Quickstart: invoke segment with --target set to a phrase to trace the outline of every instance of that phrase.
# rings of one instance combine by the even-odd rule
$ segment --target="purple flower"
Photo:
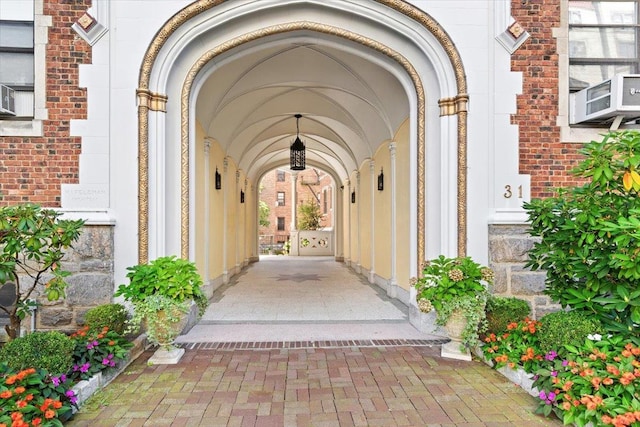
[[[78,399],[76,395],[75,397],[75,392],[72,390],[68,390],[64,393],[72,404],[76,404]]]
[[[568,360],[563,360],[562,362],[562,366],[564,367],[568,366],[568,362],[569,364]]]
[[[551,374],[552,377],[556,377],[557,375],[557,371],[552,371]]]
[[[86,362],[88,363],[83,364],[80,368],[80,372],[84,373],[88,372],[88,371],[90,367],[90,363]]]
[[[109,365],[110,361],[108,358],[103,358],[102,363],[104,365]]]
[[[59,377],[52,377],[51,379],[54,386],[57,387],[59,386],[61,382]]]
[[[548,396],[548,400],[552,401],[555,400],[556,397],[556,393],[554,392],[549,392]]]
[[[547,398],[546,392],[543,389],[539,394],[539,398],[542,400],[546,400]]]
[[[545,355],[545,359],[549,361],[553,361],[557,356],[557,352],[552,350]]]
[[[67,378],[65,374],[62,374],[60,377],[60,379],[61,383],[62,383],[66,382]]]

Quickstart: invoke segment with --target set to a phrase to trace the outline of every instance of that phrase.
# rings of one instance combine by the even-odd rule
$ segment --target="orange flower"
[[[51,419],[55,417],[56,416],[56,412],[53,410],[46,410],[44,413],[44,417],[47,419]]]
[[[14,389],[14,393],[18,394],[22,394],[25,390],[25,388],[21,386],[19,386]]]
[[[599,390],[600,386],[601,379],[598,377],[594,377],[593,379],[592,377],[591,383],[595,390]]]
[[[572,387],[574,383],[571,381],[566,381],[562,387],[563,390],[565,391],[569,391]]]
[[[56,409],[60,409],[62,406],[62,402],[58,400],[57,400],[53,402],[53,407]]]
[[[5,384],[10,385],[14,384],[17,378],[15,377],[17,376],[11,376],[6,379]]]
[[[110,346],[114,346],[115,345],[115,341],[112,340],[108,342],[109,347]]]
[[[569,411],[571,408],[571,403],[566,401],[562,403],[562,409],[566,411]]]
[[[27,402],[23,400],[17,400],[16,402],[16,406],[19,408],[25,408],[23,407],[27,406]]]
[[[0,394],[0,398],[7,399],[11,397],[12,396],[12,392],[10,390],[6,390],[1,393]]]
[[[612,378],[607,378],[609,377],[602,379],[602,383],[605,385],[610,385],[614,383],[612,382],[614,382]]]
[[[15,421],[22,420],[23,416],[24,415],[20,412],[14,412],[11,414],[11,418],[15,423]]]
[[[606,415],[602,415],[601,419],[604,424],[612,424],[613,422],[613,418],[605,414]]]
[[[634,374],[630,372],[625,372],[621,377],[619,380],[621,384],[625,385],[629,385],[635,378]]]
[[[619,376],[620,375],[620,371],[614,366],[612,365],[608,365],[606,369],[609,373],[615,376]]]
[[[37,417],[32,420],[32,426],[38,426],[42,423],[42,419],[38,417]]]

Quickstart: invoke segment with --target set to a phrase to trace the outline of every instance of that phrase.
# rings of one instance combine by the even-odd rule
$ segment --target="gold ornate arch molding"
[[[423,85],[413,65],[401,54],[376,41],[340,28],[318,23],[301,21],[264,28],[227,41],[204,54],[190,69],[182,89],[181,102],[181,256],[188,259],[189,201],[189,95],[195,78],[204,65],[215,57],[245,43],[276,34],[305,30],[328,34],[350,40],[387,55],[404,68],[413,82],[417,97],[418,185],[417,204],[418,258],[418,272],[425,258],[425,97]],[[149,188],[148,173],[149,111],[165,111],[167,96],[149,91],[150,76],[158,54],[171,35],[182,25],[195,16],[228,0],[198,0],[177,13],[157,33],[146,52],[141,69],[137,91],[138,103],[139,187],[138,191],[139,213],[138,262],[144,264],[148,262],[149,237],[148,232],[149,210],[148,200]],[[451,39],[441,26],[426,13],[401,0],[374,0],[404,14],[424,26],[441,44],[450,60],[455,74],[457,89],[457,96],[439,100],[442,115],[458,115],[458,168],[457,172],[458,184],[457,214],[458,230],[458,256],[466,255],[466,212],[467,196],[466,192],[467,104],[468,99],[465,74],[460,56]]]

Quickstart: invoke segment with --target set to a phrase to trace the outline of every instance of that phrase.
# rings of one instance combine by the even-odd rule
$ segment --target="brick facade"
[[[523,2],[519,0],[512,0],[512,16],[532,35],[512,56],[512,71],[523,72],[523,93],[517,97],[517,114],[512,116],[512,123],[519,126],[519,139],[520,173],[531,175],[531,198],[542,198],[554,195],[554,188],[578,185],[580,181],[570,174],[570,170],[575,167],[581,157],[578,153],[581,144],[567,144],[560,141],[560,129],[556,124],[558,114],[559,68],[557,43],[552,30],[560,27],[560,0],[535,0]]]
[[[78,65],[91,62],[91,48],[84,40],[76,36],[71,26],[91,5],[91,0],[78,0],[70,2],[65,0],[46,0],[43,14],[52,16],[52,25],[48,32],[48,43],[46,47],[46,107],[48,111],[48,119],[43,122],[43,137],[0,137],[0,205],[7,205],[26,202],[36,203],[49,207],[59,207],[61,202],[61,184],[66,183],[77,183],[79,178],[79,157],[81,146],[80,138],[70,136],[70,120],[75,119],[82,119],[87,117],[87,101],[86,90],[79,88]]]
[[[274,236],[274,243],[283,243],[288,239],[291,222],[291,173],[283,171],[284,180],[278,181],[278,171],[274,170],[265,175],[262,179],[260,186],[260,199],[266,203],[270,210],[269,219],[270,227],[260,227],[259,232],[261,236]],[[333,220],[332,179],[330,175],[314,169],[306,169],[298,174],[297,182],[298,204],[305,202],[314,201],[319,204],[324,218],[322,223],[324,227],[333,227]],[[278,205],[278,192],[284,193],[284,205]],[[284,230],[278,230],[278,218],[284,218]],[[268,237],[262,237],[261,240],[268,241]],[[327,209],[325,213],[325,201]]]

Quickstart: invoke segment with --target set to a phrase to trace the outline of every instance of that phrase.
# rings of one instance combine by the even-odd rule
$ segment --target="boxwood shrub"
[[[507,324],[514,322],[519,322],[531,315],[531,309],[527,301],[513,297],[492,296],[487,300],[486,310],[486,315],[488,327],[487,334],[493,333],[498,334],[502,333],[507,330]]]
[[[106,326],[110,330],[122,335],[124,331],[126,321],[128,317],[128,313],[126,309],[123,305],[116,303],[106,304],[95,307],[88,310],[85,315],[85,325],[89,326],[90,331],[101,331]]]
[[[18,371],[30,368],[41,369],[45,370],[53,375],[57,375],[65,373],[69,371],[72,365],[73,352],[75,347],[75,342],[69,337],[61,332],[53,331],[45,331],[43,332],[34,332],[25,336],[17,338],[5,344],[0,350],[0,360],[10,368]]]
[[[540,319],[540,327],[538,333],[538,337],[541,351],[545,353],[562,350],[561,345],[568,345],[581,346],[589,335],[601,334],[603,330],[601,323],[596,317],[590,316],[585,312],[573,310],[574,311],[560,311],[548,314],[544,316]]]

